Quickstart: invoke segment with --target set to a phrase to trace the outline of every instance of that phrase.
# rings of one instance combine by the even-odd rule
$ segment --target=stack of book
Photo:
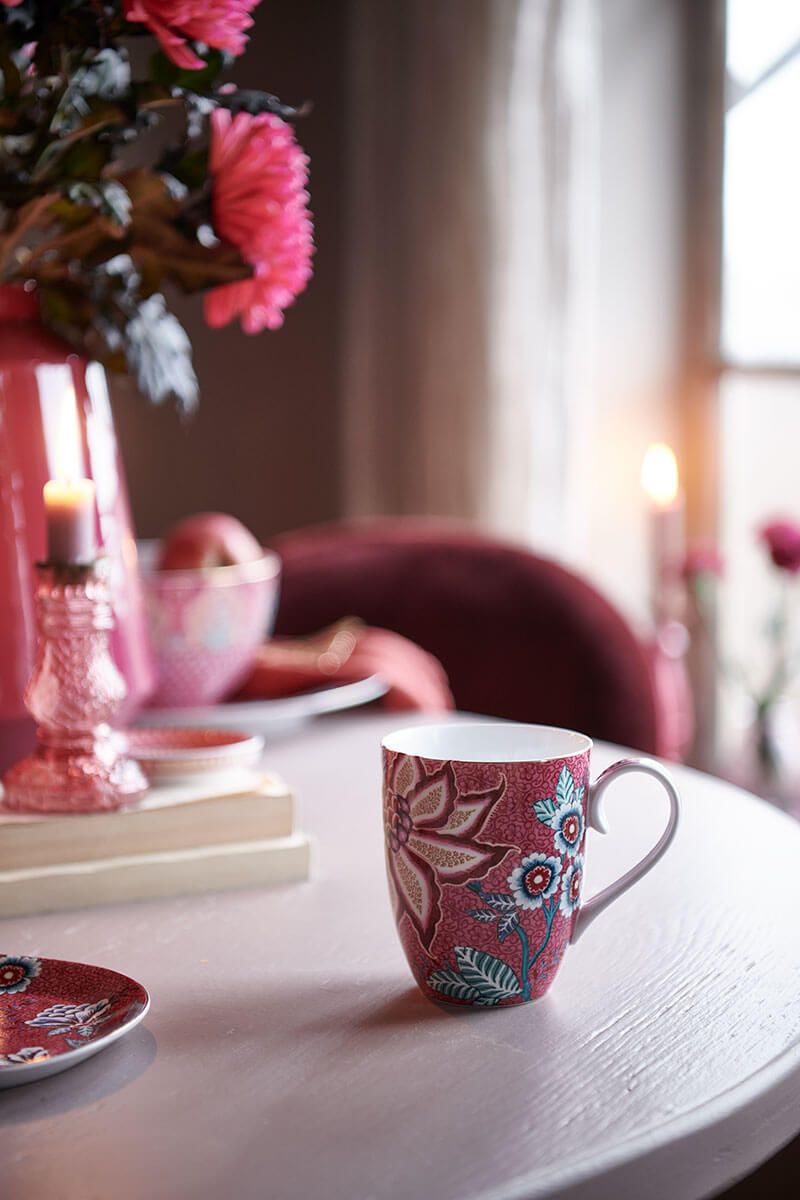
[[[201,782],[152,787],[145,798],[132,807],[108,813],[41,816],[0,811],[0,916],[14,916],[83,906],[224,889],[287,883],[308,878],[310,867],[310,840],[295,828],[294,796],[284,783],[274,776],[248,771],[232,771]]]

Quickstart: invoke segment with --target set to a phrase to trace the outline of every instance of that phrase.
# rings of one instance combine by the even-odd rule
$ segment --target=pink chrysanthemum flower
[[[306,189],[308,159],[295,141],[293,128],[273,114],[232,114],[228,110],[216,109],[211,116],[211,142],[209,164],[212,181],[212,203],[215,231],[220,238],[236,246],[244,259],[255,268],[252,278],[213,289],[204,300],[207,324],[218,328],[240,315],[243,329],[248,333],[277,328],[283,323],[283,312],[304,288],[312,274],[313,230]]]
[[[193,41],[204,43],[210,47],[237,55],[244,51],[247,39],[246,31],[253,23],[250,13],[260,0],[123,0],[124,15],[127,21],[144,24],[158,40],[164,53],[180,68],[191,70],[200,69],[205,65],[187,43]]]

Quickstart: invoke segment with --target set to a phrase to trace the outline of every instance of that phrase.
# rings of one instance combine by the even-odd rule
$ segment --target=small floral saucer
[[[60,960],[0,953],[0,1089],[21,1085],[63,1071],[103,1049],[133,1028],[144,1018],[150,1003],[147,991],[138,983],[126,976],[105,968]]]
[[[264,748],[263,738],[245,733],[207,728],[140,728],[129,730],[126,734],[129,752],[140,764],[151,783],[175,783],[234,769],[251,769],[257,766]]]

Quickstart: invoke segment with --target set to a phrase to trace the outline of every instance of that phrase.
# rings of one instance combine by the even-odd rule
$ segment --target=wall
[[[680,0],[603,0],[601,29],[600,186],[596,253],[595,372],[583,452],[581,498],[584,518],[568,557],[585,571],[633,618],[646,617],[648,600],[647,524],[639,477],[642,455],[650,441],[668,440],[680,450],[676,399],[682,350],[684,97],[683,7]]]
[[[289,103],[311,98],[314,110],[298,124],[298,136],[312,158],[311,185],[318,244],[313,282],[288,315],[283,330],[248,337],[235,328],[211,332],[203,322],[200,299],[182,300],[175,306],[192,338],[201,391],[200,409],[194,418],[183,422],[171,407],[150,408],[126,385],[115,385],[115,408],[139,534],[154,537],[178,517],[206,508],[234,512],[262,538],[280,530],[327,517],[337,511],[340,481],[337,455],[339,342],[337,324],[340,289],[340,199],[343,125],[344,5],[323,0],[271,0],[258,8],[250,47],[232,76],[243,85],[267,88]]]
[[[300,123],[299,134],[312,159],[312,195],[318,230],[315,278],[279,332],[248,338],[235,329],[212,333],[203,324],[198,301],[180,306],[193,340],[203,395],[198,415],[184,424],[171,409],[155,410],[118,388],[116,408],[140,533],[152,537],[179,516],[207,507],[235,512],[263,538],[282,529],[336,516],[341,511],[342,483],[338,447],[340,419],[339,370],[345,144],[346,0],[271,0],[258,8],[251,48],[236,68],[239,81],[268,87],[289,101],[313,97],[314,112]],[[630,616],[645,619],[648,600],[646,511],[638,480],[643,451],[651,440],[680,441],[676,407],[682,336],[685,112],[683,107],[685,0],[605,0],[597,8],[601,46],[601,98],[598,121],[600,190],[596,210],[594,340],[580,436],[571,536],[563,557],[593,578]]]

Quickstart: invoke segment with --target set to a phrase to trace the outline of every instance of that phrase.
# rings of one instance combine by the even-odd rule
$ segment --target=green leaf
[[[208,92],[223,67],[227,65],[228,59],[224,53],[215,49],[205,49],[202,53],[197,51],[198,57],[204,60],[204,66],[195,70],[188,70],[181,68],[174,63],[159,49],[151,57],[148,70],[148,75],[151,82],[162,85],[186,89],[197,92]]]
[[[83,330],[90,324],[92,316],[91,307],[85,297],[65,286],[40,285],[38,291],[42,315],[45,322],[59,329],[68,326]]]
[[[522,987],[510,965],[486,952],[470,947],[455,947],[455,954],[461,975],[465,983],[476,991],[480,1000],[491,1005],[521,995]]]
[[[13,99],[19,95],[21,84],[21,74],[7,44],[4,39],[0,47],[0,74],[2,78],[2,100],[8,100]]]
[[[556,828],[556,817],[559,805],[553,798],[547,798],[534,802],[533,807],[535,814],[540,822],[552,828]]]
[[[130,87],[131,81],[130,66],[126,51],[104,46],[82,67],[72,77],[72,86],[85,97],[97,96],[105,100],[119,99],[125,95]]]
[[[123,185],[114,180],[101,180],[96,183],[81,181],[68,186],[67,195],[72,202],[79,205],[87,205],[99,210],[103,215],[107,216],[117,225],[124,229],[130,224],[131,206],[131,198]]]
[[[458,972],[450,969],[441,969],[429,975],[427,983],[432,989],[451,999],[473,1002],[478,1000],[479,994],[475,989],[467,984]]]
[[[519,911],[515,906],[513,910],[502,915],[499,921],[497,930],[498,938],[501,944],[505,941],[507,937],[517,929],[519,925]]]
[[[235,113],[242,111],[254,115],[266,112],[280,116],[283,120],[291,120],[306,114],[309,110],[309,106],[305,104],[299,107],[284,104],[275,95],[259,90],[237,88],[235,91],[215,94],[214,98],[219,106],[227,109]]]
[[[61,173],[68,178],[80,180],[98,180],[111,157],[111,144],[104,144],[91,140],[85,140],[72,145],[65,154],[60,165]]]
[[[236,249],[224,243],[205,247],[162,221],[134,218],[134,235],[129,248],[130,255],[145,280],[148,292],[156,289],[164,279],[169,279],[190,294],[207,288],[240,281],[251,277],[252,268],[243,262]]]
[[[574,782],[571,773],[565,765],[561,770],[556,788],[556,797],[560,805],[568,804],[572,802],[574,793]]]
[[[482,923],[495,923],[498,919],[498,914],[488,909],[467,909],[467,915]]]
[[[118,105],[97,99],[93,99],[87,103],[88,112],[76,126],[52,138],[43,150],[33,169],[34,181],[47,174],[60,159],[66,159],[68,155],[72,155],[74,144],[91,138],[111,126],[125,126],[129,120],[125,113]],[[87,174],[85,169],[77,170],[74,161],[71,157],[69,174]],[[106,150],[95,143],[96,149],[108,154]]]
[[[135,315],[125,327],[125,351],[128,362],[136,377],[141,391],[155,403],[160,403],[171,396],[175,397],[185,411],[195,407],[198,396],[198,386],[191,359],[191,343],[181,324],[166,308],[163,295],[156,294],[141,302]]]
[[[200,190],[209,178],[208,163],[208,147],[190,149],[179,155],[171,155],[166,159],[164,164],[170,174],[176,178],[191,191]]]

